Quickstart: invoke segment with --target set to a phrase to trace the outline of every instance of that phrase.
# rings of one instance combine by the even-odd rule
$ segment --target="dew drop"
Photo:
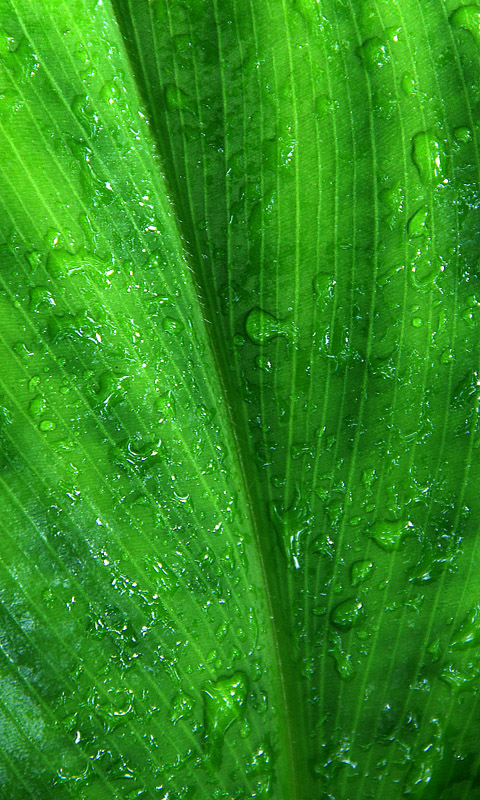
[[[39,285],[30,290],[30,308],[34,311],[38,311],[39,308],[43,306],[55,306],[55,302],[49,289],[43,285]]]
[[[315,98],[314,107],[314,114],[316,118],[320,121],[322,120],[332,111],[334,106],[330,97],[324,94],[320,94]]]
[[[450,347],[445,349],[442,353],[440,357],[440,362],[443,364],[447,364],[452,362],[453,360],[453,356],[452,347],[451,349]]]

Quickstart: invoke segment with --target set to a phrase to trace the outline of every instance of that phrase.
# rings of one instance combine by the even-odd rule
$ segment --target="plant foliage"
[[[254,800],[478,800],[480,794],[479,368],[480,276],[480,5],[458,0],[0,0],[0,496],[2,523],[0,555],[0,797],[10,800]]]

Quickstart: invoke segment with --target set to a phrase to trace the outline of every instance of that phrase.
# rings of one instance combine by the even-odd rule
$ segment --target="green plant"
[[[1,263],[0,270],[0,491],[2,515],[0,558],[0,797],[12,800],[202,799],[349,800],[473,800],[480,797],[479,706],[480,666],[479,485],[479,129],[480,5],[452,0],[25,0],[0,0]]]

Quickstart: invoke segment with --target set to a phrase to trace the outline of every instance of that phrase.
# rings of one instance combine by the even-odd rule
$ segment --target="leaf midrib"
[[[200,246],[189,204],[182,195],[179,183],[165,164],[167,186],[170,178],[172,190],[168,194],[181,213],[175,215],[180,237],[187,245],[190,253],[189,264],[192,268],[192,277],[198,298],[207,298],[201,304],[205,317],[205,330],[222,395],[216,400],[226,411],[238,465],[235,473],[241,476],[241,486],[235,487],[245,499],[258,556],[260,577],[268,609],[270,641],[270,654],[277,671],[277,679],[272,681],[276,693],[275,706],[282,712],[275,715],[278,722],[278,747],[281,767],[277,770],[278,789],[285,800],[311,800],[311,784],[306,743],[307,739],[305,705],[293,659],[293,634],[288,623],[286,611],[288,605],[285,590],[286,565],[278,550],[275,532],[262,499],[258,471],[250,441],[248,419],[245,404],[238,400],[240,395],[234,373],[229,367],[228,341],[227,332],[214,310],[210,292],[201,266],[202,262]],[[128,1],[129,14],[135,37],[143,78],[141,83],[135,72],[133,57],[124,34],[124,21],[114,0],[109,0],[119,25],[127,58],[132,66],[132,73],[139,93],[153,122],[152,133],[160,152],[164,141],[146,78],[130,2]],[[223,88],[223,74],[220,69],[220,79]]]

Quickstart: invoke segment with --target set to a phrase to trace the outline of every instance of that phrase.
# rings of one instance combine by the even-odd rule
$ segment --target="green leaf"
[[[332,800],[474,800],[480,798],[479,709],[479,359],[479,6],[459,0],[267,0],[0,0],[0,227],[0,493],[3,523],[0,556],[0,797],[99,800],[106,798]]]

